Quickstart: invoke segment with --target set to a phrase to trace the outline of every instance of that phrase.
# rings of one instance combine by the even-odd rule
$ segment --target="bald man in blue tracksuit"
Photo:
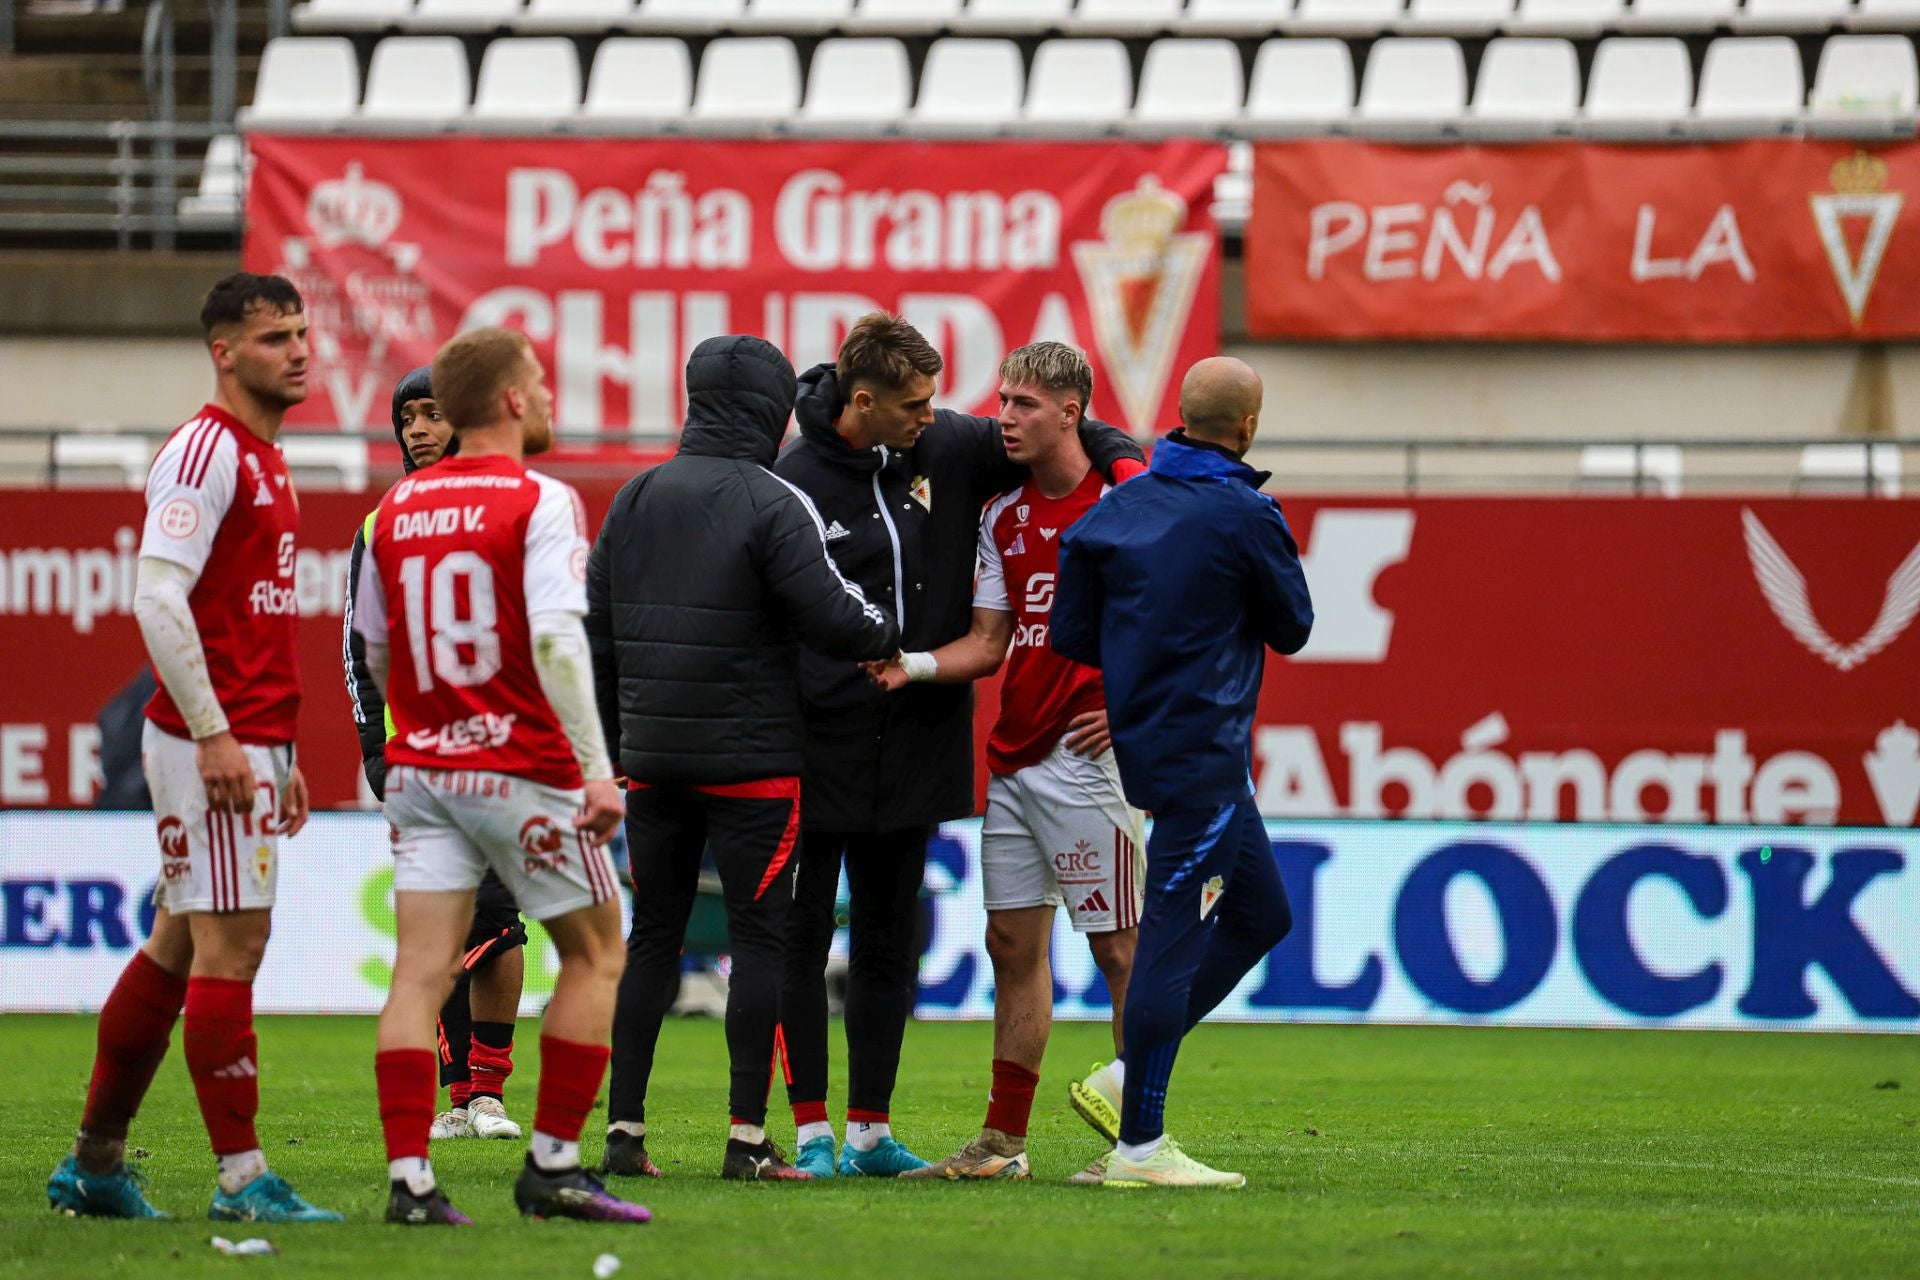
[[[1307,643],[1314,615],[1295,543],[1277,502],[1259,490],[1269,477],[1241,461],[1257,429],[1263,389],[1255,372],[1238,360],[1214,357],[1192,367],[1181,386],[1183,428],[1157,446],[1148,473],[1116,488],[1062,537],[1059,577],[1049,633],[1055,651],[1103,671],[1113,746],[1127,799],[1156,818],[1147,853],[1146,902],[1123,1020],[1124,1060],[1106,1069],[1120,1076],[1118,1143],[1104,1166],[1078,1178],[1111,1186],[1242,1186],[1244,1176],[1209,1168],[1188,1156],[1163,1132],[1164,1097],[1180,1040],[1288,933],[1291,911],[1252,792],[1251,729],[1268,648],[1291,655]]]

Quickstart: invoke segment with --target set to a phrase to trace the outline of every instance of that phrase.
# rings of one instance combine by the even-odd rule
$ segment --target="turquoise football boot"
[[[261,1174],[237,1193],[216,1192],[207,1216],[214,1221],[250,1221],[272,1223],[320,1222],[338,1222],[343,1220],[341,1214],[313,1206],[300,1197],[285,1180],[269,1170]]]
[[[838,1162],[838,1173],[842,1176],[897,1177],[904,1173],[926,1167],[927,1163],[890,1136],[881,1139],[871,1150],[858,1151],[849,1144],[843,1145]]]
[[[69,1215],[137,1219],[165,1219],[167,1215],[153,1206],[144,1195],[145,1180],[136,1167],[124,1163],[111,1174],[93,1176],[80,1167],[76,1158],[70,1152],[54,1170],[46,1187],[51,1208]]]
[[[836,1174],[834,1139],[830,1136],[821,1136],[800,1145],[793,1163],[795,1168],[808,1173],[816,1180],[830,1178]]]

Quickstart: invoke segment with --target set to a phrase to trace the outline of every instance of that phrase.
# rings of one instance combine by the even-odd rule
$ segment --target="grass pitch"
[[[261,1133],[271,1161],[311,1200],[347,1213],[346,1225],[249,1229],[205,1221],[213,1169],[177,1048],[134,1128],[165,1224],[66,1220],[47,1211],[43,1184],[74,1131],[88,1075],[92,1018],[8,1016],[0,1024],[0,1277],[81,1276],[586,1277],[603,1251],[623,1259],[622,1280],[736,1275],[812,1280],[909,1275],[1022,1277],[1443,1276],[1920,1276],[1920,1038],[1349,1027],[1202,1027],[1182,1051],[1169,1110],[1171,1129],[1201,1159],[1248,1174],[1244,1192],[1116,1192],[1061,1184],[1101,1146],[1064,1103],[1067,1078],[1104,1054],[1104,1027],[1057,1026],[1031,1134],[1033,1184],[931,1185],[844,1179],[816,1186],[753,1186],[718,1181],[724,1126],[724,1049],[718,1024],[675,1020],[665,1028],[654,1086],[649,1147],[670,1175],[663,1182],[618,1182],[658,1215],[642,1229],[519,1221],[509,1199],[521,1144],[471,1141],[435,1144],[441,1182],[479,1225],[467,1231],[410,1231],[381,1224],[386,1176],[373,1091],[370,1019],[263,1018]],[[937,1159],[976,1131],[987,1092],[990,1028],[972,1023],[910,1026],[894,1128],[921,1155]],[[530,1121],[538,1035],[524,1022],[507,1099],[514,1117]],[[212,1235],[268,1237],[282,1250],[275,1258],[224,1258],[208,1245]],[[776,1092],[775,1136],[790,1147],[791,1132]],[[586,1153],[599,1155],[596,1116]]]

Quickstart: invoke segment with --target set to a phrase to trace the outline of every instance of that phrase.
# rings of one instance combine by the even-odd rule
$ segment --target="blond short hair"
[[[1078,400],[1082,416],[1087,413],[1093,388],[1093,372],[1085,353],[1070,344],[1054,341],[1038,341],[1016,349],[1005,357],[999,370],[1001,381],[1014,386],[1037,387],[1063,399],[1070,396]]]
[[[476,329],[457,336],[443,346],[432,362],[430,381],[439,409],[455,430],[491,425],[500,415],[499,400],[503,391],[521,379],[534,358],[529,340],[520,332],[498,327]]]
[[[842,396],[850,396],[856,385],[865,384],[871,389],[899,392],[916,376],[937,376],[945,366],[942,357],[916,328],[900,316],[878,310],[861,317],[851,328],[837,353],[836,376]]]

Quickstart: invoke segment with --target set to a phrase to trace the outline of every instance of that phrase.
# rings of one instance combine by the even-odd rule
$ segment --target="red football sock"
[[[470,1079],[463,1081],[455,1081],[448,1085],[449,1100],[451,1108],[463,1108],[467,1106],[475,1089]]]
[[[185,998],[188,982],[165,971],[143,951],[136,951],[103,1005],[98,1025],[96,1057],[81,1128],[92,1137],[123,1141],[169,1045],[170,1036]]]
[[[985,1122],[986,1126],[1014,1136],[1025,1137],[1027,1133],[1039,1075],[1019,1064],[995,1058],[991,1064],[992,1083]]]
[[[498,1098],[503,1097],[504,1083],[513,1071],[511,1033],[502,1048],[484,1043],[477,1029],[470,1044],[468,1061],[469,1069],[469,1095],[488,1095]]]
[[[825,1101],[817,1102],[801,1102],[790,1104],[796,1126],[812,1123],[828,1123],[828,1116]]]
[[[185,1003],[183,1043],[189,1071],[215,1155],[238,1154],[260,1148],[254,1123],[258,1108],[257,1040],[252,1023],[252,988],[250,982],[195,976],[188,980]]]
[[[389,1161],[410,1157],[427,1158],[437,1087],[434,1053],[424,1049],[395,1049],[376,1052],[375,1064],[379,1112]]]
[[[597,1099],[610,1056],[610,1047],[565,1040],[549,1035],[541,1035],[541,1070],[538,1084],[534,1127],[537,1132],[565,1142],[578,1141],[588,1115]]]
[[[874,1123],[885,1124],[890,1122],[889,1112],[882,1110],[874,1110],[854,1108],[849,1107],[846,1118],[849,1125],[860,1123]]]

